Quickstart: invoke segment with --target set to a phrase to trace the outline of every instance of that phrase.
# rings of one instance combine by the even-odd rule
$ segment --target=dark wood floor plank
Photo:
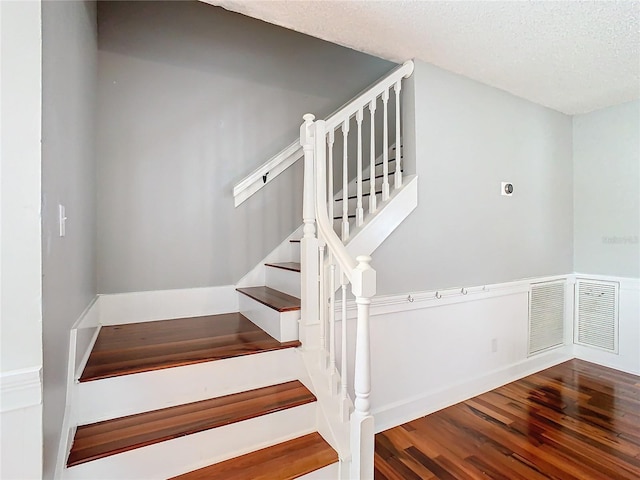
[[[76,433],[67,465],[71,466],[115,454],[189,434],[195,433],[312,402],[316,400],[313,394],[297,380],[281,384],[197,402],[157,410],[78,427]]]
[[[287,270],[295,272],[300,272],[301,270],[301,264],[298,262],[282,262],[278,263],[266,263],[265,266],[270,267]]]
[[[267,334],[238,312],[228,314],[129,324],[102,327],[86,366],[80,378],[82,382],[117,376],[216,360],[280,349],[300,346],[299,342],[279,342]]]
[[[213,465],[175,477],[173,480],[207,480],[214,479],[237,480],[287,480],[296,478],[329,465],[338,461],[337,454],[318,433],[313,433]]]
[[[380,433],[376,437],[375,473],[378,480],[407,477],[406,469],[417,472],[406,460],[407,453],[426,468],[435,478],[533,480],[556,479],[568,480],[601,479],[640,479],[640,377],[577,360],[572,360],[422,418]]]
[[[255,286],[257,287],[236,288],[237,291],[248,296],[261,303],[279,312],[283,312],[300,310],[301,306],[300,299],[274,289],[264,286]]]

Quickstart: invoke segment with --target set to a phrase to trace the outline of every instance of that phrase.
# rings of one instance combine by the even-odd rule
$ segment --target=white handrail
[[[407,78],[413,73],[414,67],[414,62],[410,60],[395,69],[381,80],[370,87],[347,104],[331,115],[325,120],[326,124],[326,130],[329,131],[335,128],[344,121],[355,115],[360,108],[363,108],[383,93],[384,89],[390,87],[403,78]]]

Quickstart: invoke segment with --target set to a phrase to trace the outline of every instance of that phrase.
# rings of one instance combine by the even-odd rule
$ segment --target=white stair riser
[[[109,419],[240,392],[297,379],[303,372],[303,364],[294,348],[279,350],[190,365],[104,379],[76,384],[77,392],[77,413],[76,424],[81,425]]]
[[[63,473],[63,480],[73,480],[154,479],[164,479],[263,448],[315,431],[316,404],[315,402],[244,421],[169,440],[118,454],[65,469]]]
[[[244,315],[259,327],[274,338],[282,342],[298,340],[298,322],[300,318],[300,311],[279,312],[258,302],[243,294],[239,294],[240,312]]]
[[[299,298],[301,297],[301,274],[298,272],[267,266],[266,269],[266,286],[293,296]]]
[[[290,261],[300,263],[301,259],[301,244],[298,242],[289,242],[290,244]]]

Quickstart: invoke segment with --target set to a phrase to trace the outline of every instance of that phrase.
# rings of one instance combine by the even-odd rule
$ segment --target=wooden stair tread
[[[84,370],[80,378],[81,382],[222,359],[280,349],[301,346],[299,341],[281,343],[267,334],[240,313],[227,314],[139,323],[102,327]]]
[[[292,239],[288,241],[291,243],[299,243],[302,241],[299,239]]]
[[[316,401],[315,397],[299,380],[201,401],[123,417],[78,427],[67,463],[68,467],[175,438],[249,419]]]
[[[281,312],[300,310],[301,306],[300,299],[274,289],[264,286],[253,287],[237,288],[236,290],[271,308]]]
[[[301,264],[298,262],[281,262],[277,263],[266,263],[265,265],[269,267],[277,268],[296,272],[300,272],[301,270]]]
[[[322,468],[338,461],[338,455],[318,433],[313,433],[225,461],[175,477],[170,480],[205,480],[218,478],[228,480],[288,480],[296,478]]]
[[[346,198],[349,200],[358,198],[357,197],[357,195],[351,195]],[[370,196],[370,192],[363,192],[362,195],[362,197],[366,197]],[[334,200],[336,201],[334,202],[340,202],[344,200],[343,198],[339,198]],[[375,192],[376,195],[381,195],[382,193],[381,189],[380,191]]]

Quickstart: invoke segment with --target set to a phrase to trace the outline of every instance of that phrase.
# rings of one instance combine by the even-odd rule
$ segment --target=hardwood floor
[[[71,466],[194,433],[249,419],[316,401],[315,396],[298,380],[225,396],[123,417],[78,427],[66,466]]]
[[[80,378],[80,382],[209,361],[279,349],[300,346],[299,341],[282,343],[271,337],[238,312],[228,314],[111,326],[106,326],[101,329],[98,338]]]
[[[507,480],[526,479],[599,480],[640,479],[640,377],[623,373],[578,360],[572,360],[435,413],[376,435],[375,458],[375,480],[439,479],[492,479]]]
[[[214,479],[237,480],[290,480],[311,472],[338,461],[337,454],[318,433],[313,433],[238,457],[176,477],[171,480],[201,480]]]

